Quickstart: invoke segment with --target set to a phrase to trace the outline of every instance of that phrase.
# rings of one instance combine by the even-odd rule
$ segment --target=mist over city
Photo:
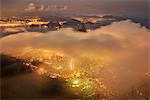
[[[0,43],[1,51],[0,49],[1,63],[1,100],[10,99],[33,99],[42,100],[46,99],[55,100],[131,100],[149,100],[150,96],[150,86],[149,82],[150,77],[149,42],[150,35],[149,34],[149,0],[1,0],[0,11]]]

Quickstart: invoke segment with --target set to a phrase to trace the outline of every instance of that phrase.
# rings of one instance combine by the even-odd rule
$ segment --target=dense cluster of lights
[[[12,27],[25,26],[29,26],[33,24],[34,25],[41,25],[46,24],[46,26],[49,22],[48,21],[46,22],[35,20],[29,22],[23,21],[18,21],[4,22],[0,21],[0,27]]]
[[[92,94],[97,92],[95,91],[99,91],[100,88],[104,90],[106,89],[106,87],[103,83],[101,79],[94,76],[97,70],[97,69],[101,69],[103,64],[107,61],[106,57],[98,58],[90,57],[85,57],[87,56],[80,57],[77,59],[69,57],[59,52],[43,49],[25,48],[22,56],[24,56],[27,58],[25,59],[30,59],[29,62],[30,62],[29,65],[32,61],[36,60],[42,63],[38,67],[37,65],[36,72],[40,75],[46,75],[50,77],[51,78],[55,78],[60,77],[65,79],[70,87],[74,91],[75,89],[76,93],[78,93],[82,92],[88,94]],[[105,60],[103,59],[105,58]]]
[[[111,99],[113,95],[117,95],[113,93],[110,87],[107,87],[103,81],[103,80],[99,75],[98,73],[102,70],[104,66],[108,66],[107,65],[111,60],[111,56],[107,55],[107,54],[100,57],[84,56],[76,58],[76,59],[66,55],[61,52],[52,51],[44,49],[25,48],[22,56],[26,56],[24,57],[29,60],[29,63],[26,63],[26,65],[32,67],[33,71],[35,69],[38,74],[41,75],[45,75],[51,78],[62,78],[66,80],[67,84],[68,87],[76,94],[82,94],[87,96],[91,96],[99,94],[97,93],[103,94],[104,97],[109,97],[107,98]],[[35,60],[41,62],[41,64],[37,66],[33,66],[32,63]],[[137,89],[137,93],[140,95],[143,95],[141,91],[140,93]]]
[[[108,19],[104,18],[96,17],[98,18],[92,18],[80,17],[75,17],[73,18],[82,22],[90,22],[94,23],[102,21],[111,20],[116,20],[113,18],[106,18]]]

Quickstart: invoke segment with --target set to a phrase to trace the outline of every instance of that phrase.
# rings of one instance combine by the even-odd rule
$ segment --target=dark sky
[[[47,16],[55,14],[100,14],[98,15],[105,14],[113,14],[131,16],[135,16],[139,17],[148,16],[148,8],[149,0],[1,0],[1,12],[2,16],[6,16],[21,15],[42,15],[40,14]]]

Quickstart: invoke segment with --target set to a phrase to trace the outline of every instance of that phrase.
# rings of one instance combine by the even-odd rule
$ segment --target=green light
[[[92,82],[90,81],[85,81],[83,84],[83,86],[82,91],[86,93],[88,93],[92,91],[93,87],[92,86]]]

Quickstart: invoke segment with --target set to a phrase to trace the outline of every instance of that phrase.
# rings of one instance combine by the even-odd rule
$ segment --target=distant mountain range
[[[50,22],[46,25],[35,25],[19,27],[11,27],[11,29],[7,29],[10,27],[2,28],[0,28],[0,36],[3,37],[9,35],[18,33],[26,31],[31,32],[40,32],[44,33],[50,31],[55,31],[61,28],[72,28],[77,31],[86,32],[86,30],[94,30],[103,26],[105,26],[109,25],[114,22],[118,22],[124,20],[130,20],[135,23],[139,23],[141,26],[142,27],[146,27],[148,29],[150,29],[150,28],[149,24],[148,19],[132,18],[120,16],[109,15],[105,15],[103,16],[82,16],[66,17],[67,16],[63,17],[64,16],[59,17],[53,16],[48,18],[40,17],[39,19],[44,22],[45,21]],[[22,19],[23,21],[23,18]]]

